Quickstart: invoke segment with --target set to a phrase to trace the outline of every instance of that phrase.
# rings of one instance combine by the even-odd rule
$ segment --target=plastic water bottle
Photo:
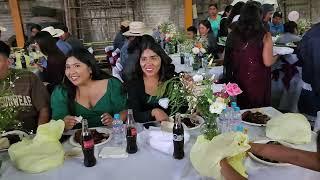
[[[222,113],[219,118],[219,124],[221,133],[225,133],[230,131],[230,127],[231,123],[230,124],[232,117],[232,110],[233,112],[232,108],[228,107],[222,112]]]
[[[119,114],[115,114],[114,117],[112,124],[113,124],[113,135],[114,141],[117,146],[123,146],[124,139],[124,135],[123,122],[120,118],[120,115]]]
[[[235,131],[243,132],[242,119],[242,118],[241,114],[240,109],[239,107],[236,107],[234,108],[235,112],[234,110],[233,123],[233,131],[237,132]]]

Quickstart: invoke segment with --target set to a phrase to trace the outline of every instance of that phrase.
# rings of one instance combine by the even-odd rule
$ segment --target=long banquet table
[[[201,177],[193,167],[189,158],[189,152],[196,139],[196,134],[191,134],[190,140],[185,149],[186,153],[186,157],[182,160],[174,160],[171,155],[164,154],[150,147],[146,142],[145,137],[138,137],[138,143],[139,151],[135,154],[131,155],[127,158],[123,159],[105,159],[97,158],[97,162],[96,166],[89,168],[84,167],[81,159],[77,158],[66,160],[63,166],[57,168],[40,174],[28,174],[16,169],[9,160],[4,162],[0,172],[1,175],[0,179],[7,180],[59,180],[69,180],[74,179],[79,180],[98,179],[121,180],[127,179],[136,180],[198,180],[213,179],[206,177]],[[250,180],[283,180],[287,179],[294,180],[320,180],[320,173],[292,165],[284,167],[280,167],[266,166],[253,161],[249,158],[246,158],[245,163]],[[243,124],[249,131],[249,136],[251,140],[256,140],[265,137],[264,128]],[[272,108],[262,108],[264,110],[273,116],[281,113]],[[67,141],[64,145],[66,150],[73,148]],[[113,142],[111,141],[105,144],[105,146],[112,146]],[[7,152],[0,155],[3,157],[7,156]]]

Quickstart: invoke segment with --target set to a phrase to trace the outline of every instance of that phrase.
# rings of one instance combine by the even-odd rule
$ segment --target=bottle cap
[[[239,110],[241,109],[237,106],[233,109],[237,112],[241,111]]]
[[[231,107],[235,108],[237,105],[237,103],[235,102],[231,102]]]
[[[114,114],[114,119],[120,119],[120,114]]]

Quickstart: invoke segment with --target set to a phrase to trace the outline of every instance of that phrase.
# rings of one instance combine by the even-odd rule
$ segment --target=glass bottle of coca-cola
[[[173,129],[173,142],[174,148],[173,157],[176,159],[183,159],[184,157],[184,130],[181,121],[181,116],[178,112],[175,117]]]
[[[96,159],[94,153],[94,141],[90,131],[88,127],[88,123],[86,119],[83,119],[82,122],[82,149],[84,157],[84,164],[86,167],[90,167],[95,166],[96,162]]]
[[[126,151],[130,154],[136,153],[138,150],[137,144],[136,141],[137,135],[137,131],[135,125],[135,121],[134,121],[132,109],[128,109],[128,112],[126,126],[126,136],[127,144]]]
[[[25,55],[24,51],[22,54],[21,52],[21,64],[23,69],[26,69],[27,67],[25,56]]]

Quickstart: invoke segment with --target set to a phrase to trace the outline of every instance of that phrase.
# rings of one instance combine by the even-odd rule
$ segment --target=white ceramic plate
[[[281,112],[271,107],[263,107],[265,108],[260,108],[244,110],[241,110],[241,114],[242,114],[247,111],[249,110],[250,111],[254,113],[256,112],[260,112],[269,116],[271,119],[282,114]],[[253,123],[245,121],[242,120],[243,123],[246,124],[253,126],[257,126],[259,127],[266,126],[266,124],[261,124]]]
[[[311,142],[307,144],[291,144],[291,147],[297,149],[308,151],[315,152],[317,152],[317,133],[313,131],[312,130]]]
[[[28,134],[22,131],[18,130],[14,130],[12,131],[6,132],[1,135],[1,136],[5,136],[10,134],[14,134],[19,135],[21,141],[24,137],[27,137],[28,135]],[[0,149],[0,152],[3,152],[9,150],[6,148],[4,149]]]
[[[251,158],[256,161],[263,164],[270,166],[289,166],[292,164],[284,163],[274,163],[263,160],[259,158],[250,152],[248,152],[248,154],[250,157]],[[270,141],[275,141],[273,140],[258,140],[260,141],[256,141],[253,143],[265,144],[269,142]],[[293,147],[292,146],[291,144],[279,141],[278,142],[285,146],[289,147]]]
[[[109,136],[106,140],[101,142],[102,143],[95,144],[96,147],[105,144],[111,140],[112,136],[112,131],[106,128],[102,127],[97,127],[93,128],[89,128],[91,129],[95,129],[98,131],[96,132],[102,133],[109,134]],[[70,144],[77,147],[81,147],[81,145],[74,140],[74,138],[76,130],[71,137],[69,139]]]
[[[199,129],[202,125],[203,123],[204,125],[204,120],[201,116],[195,115],[191,115],[195,117],[194,118],[198,120],[200,124],[199,125],[192,128],[188,128],[184,123],[182,123],[185,130],[190,130],[188,131]],[[181,118],[183,118],[187,116],[190,116],[190,114],[181,114]],[[173,117],[169,117],[169,121],[174,122],[174,118]]]

